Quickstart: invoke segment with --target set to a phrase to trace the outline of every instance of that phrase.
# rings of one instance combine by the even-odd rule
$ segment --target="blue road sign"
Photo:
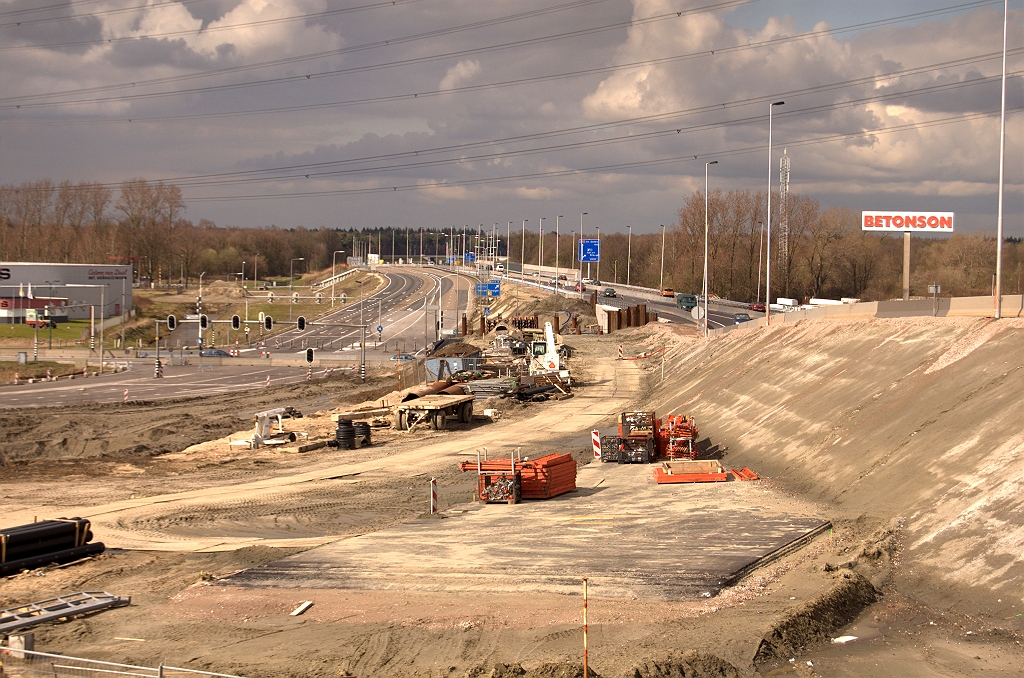
[[[483,314],[485,317],[489,317],[490,313],[490,307],[484,307],[483,310]]]
[[[600,261],[600,241],[597,239],[582,239],[579,244],[579,261],[587,263]]]
[[[465,259],[464,259],[466,263],[471,263],[475,262],[476,258],[476,257],[475,253],[471,252],[467,252],[466,254],[465,252]]]
[[[378,325],[376,329],[376,330],[378,333],[382,333],[383,329],[384,328],[380,325]]]
[[[494,280],[486,283],[476,283],[475,289],[476,293],[476,296],[487,297],[496,297],[500,296],[500,280]]]

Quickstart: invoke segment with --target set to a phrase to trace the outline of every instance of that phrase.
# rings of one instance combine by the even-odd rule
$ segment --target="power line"
[[[385,193],[401,191],[439,189],[475,185],[502,183],[600,172],[617,171],[685,162],[700,161],[705,158],[716,158],[763,152],[763,144],[747,147],[649,160],[579,168],[530,173],[504,177],[493,177],[428,184],[412,184],[396,186],[271,194],[201,197],[190,198],[188,202],[216,202],[262,200],[286,198]],[[851,139],[873,134],[880,135],[957,123],[998,115],[998,109],[976,113],[949,117],[923,123],[908,123],[888,128],[880,128],[821,136],[787,143],[787,146],[794,147]],[[1021,112],[1024,107],[1015,107],[1007,112]]]
[[[177,90],[51,102],[35,100],[145,86],[155,84],[165,84],[225,73],[296,62],[307,57],[299,57],[254,65],[129,83],[49,93],[0,98],[0,102],[26,102],[15,107],[25,109],[151,99],[218,91],[224,91],[360,73],[383,69],[413,65],[498,51],[668,20],[686,15],[710,12],[742,4],[746,4],[748,0],[729,0],[713,5],[654,15],[640,19],[475,48],[388,62],[338,69],[316,73],[291,75],[242,83],[233,83]],[[839,34],[962,11],[996,3],[999,0],[973,0],[958,5],[845,26],[739,45],[729,46],[676,56],[672,60],[682,60],[772,46],[829,35]],[[418,34],[407,38],[382,41],[318,54],[315,58],[364,49],[434,36],[430,34]],[[578,0],[560,8],[570,8],[603,0]],[[483,21],[463,27],[442,30],[446,33],[480,27]],[[491,21],[502,22],[520,19],[522,15],[512,15],[518,18],[503,17]]]

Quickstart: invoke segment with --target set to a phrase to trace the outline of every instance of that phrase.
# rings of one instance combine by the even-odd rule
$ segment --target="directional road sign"
[[[376,330],[378,333],[382,333],[383,329],[382,325],[378,325],[376,329]]]
[[[475,289],[476,291],[476,296],[487,297],[496,297],[500,296],[500,280],[494,280],[486,283],[476,283]]]
[[[597,239],[582,239],[579,245],[579,261],[586,263],[600,261],[600,241]]]

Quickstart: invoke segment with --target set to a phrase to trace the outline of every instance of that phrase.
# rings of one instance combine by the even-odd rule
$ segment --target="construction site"
[[[590,302],[524,289],[483,311],[476,306],[458,318],[459,329],[412,360],[322,374],[322,378],[182,399],[77,404],[0,409],[0,676],[389,676],[410,678],[812,676],[1017,676],[1024,673],[1024,429],[1024,318],[835,316],[739,328],[705,339],[690,325],[663,321],[643,304],[610,311]]]

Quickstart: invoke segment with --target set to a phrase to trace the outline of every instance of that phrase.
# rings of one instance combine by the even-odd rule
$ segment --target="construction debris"
[[[695,483],[702,482],[723,482],[728,480],[728,474],[720,462],[716,460],[676,461],[664,462],[662,466],[654,470],[654,477],[657,483],[662,484]]]
[[[65,563],[102,552],[106,549],[102,542],[89,543],[93,538],[89,520],[75,517],[70,519],[62,518],[13,527],[0,529],[0,577],[28,569],[32,569],[54,563]]]
[[[463,471],[476,471],[479,476],[488,478],[486,483],[482,480],[478,482],[478,495],[482,500],[491,501],[489,497],[505,485],[499,485],[498,490],[490,489],[496,482],[495,478],[511,479],[514,475],[519,486],[519,492],[522,499],[547,499],[576,490],[576,481],[577,467],[572,455],[567,453],[553,453],[534,460],[518,458],[514,460],[505,458],[490,460],[481,457],[479,452],[477,461],[462,461],[458,467]]]
[[[0,634],[6,634],[18,630],[34,626],[45,622],[115,607],[128,606],[131,601],[131,597],[120,597],[104,591],[85,591],[0,610]]]

